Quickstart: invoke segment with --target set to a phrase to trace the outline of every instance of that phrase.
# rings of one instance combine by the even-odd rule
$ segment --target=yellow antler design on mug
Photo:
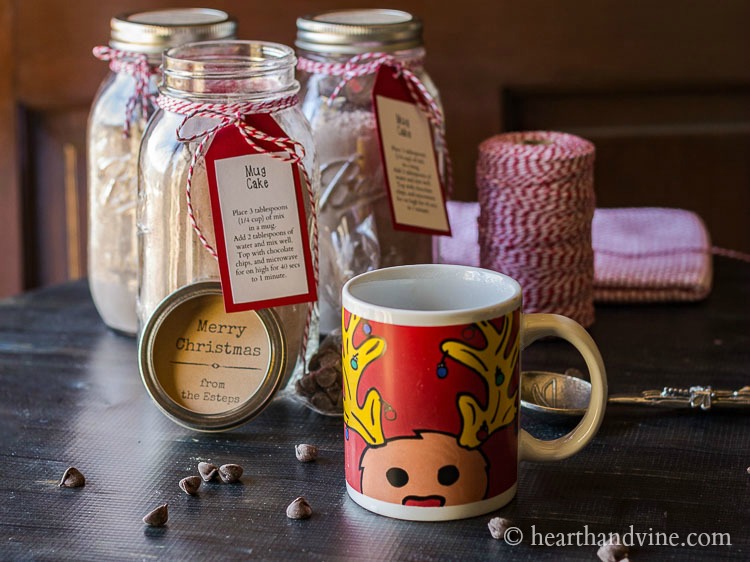
[[[354,347],[354,336],[362,318],[358,316],[350,315],[348,324],[345,324],[342,341],[343,349],[343,360],[342,364],[344,387],[343,406],[345,423],[351,429],[360,434],[369,445],[379,445],[385,442],[382,425],[382,401],[380,395],[376,389],[370,389],[366,394],[363,407],[359,406],[357,399],[357,392],[362,374],[368,365],[382,355],[385,350],[385,342],[382,338],[370,335],[358,347]]]
[[[508,396],[508,388],[517,364],[519,355],[518,332],[511,338],[514,317],[512,313],[505,316],[500,333],[490,321],[482,321],[476,324],[484,336],[487,344],[484,348],[474,348],[461,341],[450,340],[443,343],[441,347],[443,353],[466,366],[481,376],[487,384],[487,405],[483,408],[473,395],[463,394],[458,397],[458,406],[463,422],[462,430],[459,442],[463,447],[475,448],[482,444],[477,433],[485,426],[488,435],[514,421],[517,412],[516,401],[516,393],[512,396]]]

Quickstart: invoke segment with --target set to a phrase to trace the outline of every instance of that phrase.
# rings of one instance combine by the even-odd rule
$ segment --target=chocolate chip
[[[488,527],[490,531],[492,537],[499,540],[504,538],[507,529],[512,526],[512,522],[508,519],[500,517],[493,517],[488,523]]]
[[[333,369],[336,373],[341,373],[341,349],[339,348],[334,351],[326,353],[322,358],[321,356],[320,365],[320,369]]]
[[[165,503],[152,511],[143,517],[143,522],[148,525],[154,527],[159,527],[163,526],[167,523],[168,517],[168,504]]]
[[[73,467],[69,467],[64,473],[58,487],[72,488],[83,487],[85,484],[85,478],[81,472],[77,469]]]
[[[619,535],[613,533],[609,543],[603,545],[597,550],[597,555],[602,562],[621,562],[627,559],[628,555],[628,547],[621,544]]]
[[[334,368],[330,367],[324,367],[310,375],[315,377],[315,382],[321,387],[325,388],[329,387],[333,385],[338,385],[340,380],[339,375]]]
[[[334,404],[324,391],[319,391],[312,395],[310,399],[311,404],[316,408],[321,411],[325,412],[332,411]]]
[[[198,470],[200,475],[204,482],[208,482],[215,479],[218,475],[218,467],[213,464],[205,462],[199,462],[198,466]]]
[[[295,451],[297,459],[301,462],[309,462],[313,461],[317,458],[318,454],[318,449],[316,446],[308,444],[299,444],[295,446]]]
[[[322,413],[340,414],[343,410],[342,405],[341,390],[342,384],[341,349],[342,341],[341,334],[335,332],[330,334],[323,340],[318,351],[313,355],[307,366],[307,373],[295,382],[295,390],[298,395],[305,398],[310,406],[315,410]]]
[[[202,481],[202,478],[199,476],[189,476],[181,479],[179,483],[179,487],[186,493],[193,496],[197,495]]]
[[[234,483],[239,481],[243,473],[243,469],[240,465],[234,464],[225,464],[219,467],[219,474],[221,478],[224,483]]]
[[[318,386],[314,377],[312,373],[302,377],[298,382],[300,390],[305,394],[312,394],[318,390]]]
[[[303,496],[297,498],[287,507],[286,512],[287,517],[291,519],[307,519],[311,517],[312,513],[312,508]]]
[[[342,389],[339,385],[335,385],[325,389],[326,394],[333,404],[336,404],[340,397],[342,393]]]

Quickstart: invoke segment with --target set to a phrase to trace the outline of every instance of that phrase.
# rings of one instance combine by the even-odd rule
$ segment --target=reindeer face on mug
[[[493,321],[484,321],[466,326],[461,333],[471,336],[435,340],[434,349],[414,349],[413,353],[426,357],[437,357],[427,376],[422,368],[419,373],[408,371],[415,368],[395,353],[389,355],[389,341],[378,332],[378,323],[366,321],[355,315],[345,313],[343,338],[344,418],[347,441],[353,431],[366,443],[359,459],[360,490],[365,495],[382,501],[404,505],[429,507],[460,505],[483,500],[488,492],[488,460],[481,448],[497,431],[515,423],[517,414],[518,314],[510,313]],[[434,413],[433,417],[456,421],[443,427],[396,424],[397,416],[421,419],[408,402],[408,395],[435,390],[451,392],[449,400],[436,400],[435,404],[445,404],[445,411]],[[431,404],[432,400],[423,396],[413,404]],[[399,405],[392,407],[390,396],[401,396]],[[370,374],[388,370],[389,376],[381,377]],[[400,340],[391,342],[392,346],[408,347]]]

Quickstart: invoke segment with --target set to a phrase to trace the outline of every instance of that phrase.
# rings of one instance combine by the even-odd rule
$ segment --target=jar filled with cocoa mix
[[[321,332],[328,333],[341,326],[341,287],[354,275],[381,267],[432,262],[432,235],[449,233],[442,191],[447,182],[447,157],[441,108],[438,93],[424,66],[425,58],[421,20],[403,11],[385,9],[335,10],[297,19],[296,47],[298,51],[303,110],[311,124],[320,162],[321,190],[319,205],[320,248],[320,300]],[[426,148],[392,142],[381,132],[386,126],[386,108],[394,116],[392,139],[416,140],[417,119],[424,120],[421,131],[433,145]],[[394,162],[385,166],[383,157],[393,156]]]
[[[299,85],[295,77],[296,56],[290,46],[258,41],[219,41],[188,44],[165,51],[157,110],[143,136],[139,167],[138,235],[141,267],[137,310],[142,332],[140,345],[141,371],[150,393],[165,412],[191,428],[214,430],[234,426],[257,414],[264,405],[294,378],[302,375],[307,360],[318,346],[316,198],[319,180],[311,130],[297,100]]]
[[[112,18],[109,46],[95,47],[94,56],[109,63],[110,71],[99,88],[90,111],[87,135],[89,212],[88,229],[88,274],[90,290],[98,312],[108,327],[133,337],[137,333],[136,304],[138,258],[136,236],[137,157],[145,124],[153,112],[162,51],[182,43],[235,37],[236,23],[226,12],[211,9],[189,8],[130,13]]]

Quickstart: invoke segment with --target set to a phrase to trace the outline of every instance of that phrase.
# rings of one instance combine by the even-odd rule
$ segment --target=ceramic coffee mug
[[[378,514],[409,520],[445,520],[477,516],[502,507],[515,497],[520,460],[559,460],[575,454],[591,440],[599,428],[606,405],[606,374],[600,354],[589,334],[570,318],[548,314],[522,314],[522,288],[510,277],[493,271],[457,265],[413,265],[381,269],[361,274],[345,284],[342,292],[345,459],[347,492],[356,503]],[[592,383],[591,400],[586,413],[574,431],[554,441],[540,441],[519,428],[519,351],[537,339],[549,336],[561,337],[574,345],[585,359]]]

